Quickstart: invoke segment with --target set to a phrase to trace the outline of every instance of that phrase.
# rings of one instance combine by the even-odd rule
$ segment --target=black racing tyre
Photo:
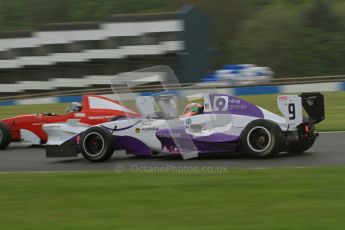
[[[314,138],[310,139],[312,140],[306,141],[300,141],[289,144],[286,148],[286,152],[290,154],[299,154],[304,152],[311,148],[314,144],[316,139]]]
[[[314,145],[315,141],[317,136],[315,136],[315,125],[311,124],[309,126],[309,133],[306,133],[306,132],[303,127],[303,126],[298,127],[298,134],[299,132],[298,140],[290,143],[287,145],[285,151],[290,154],[297,154],[302,153],[306,151]],[[306,137],[307,135],[307,139]]]
[[[90,161],[95,162],[102,162],[108,160],[112,155],[114,150],[112,146],[112,136],[110,132],[100,127],[91,127],[85,131],[81,139],[80,145],[81,149],[81,152],[84,158]]]
[[[241,142],[242,152],[256,158],[270,158],[275,156],[279,154],[279,152],[283,149],[285,142],[285,137],[281,129],[277,124],[272,121],[263,119],[259,119],[251,122],[246,126],[241,135]]]
[[[5,124],[1,122],[0,123],[0,150],[7,148],[11,141],[11,131],[9,127]]]

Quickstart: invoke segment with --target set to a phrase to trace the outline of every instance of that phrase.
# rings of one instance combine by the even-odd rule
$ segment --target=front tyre
[[[259,119],[251,122],[246,126],[242,133],[241,138],[241,144],[243,152],[253,157],[258,158],[270,158],[278,155],[284,146],[285,142],[285,137],[281,129],[277,124],[272,121],[263,119]]]
[[[91,127],[85,131],[81,139],[80,146],[81,144],[81,152],[84,158],[90,161],[95,162],[102,162],[107,160],[111,157],[113,153],[112,142],[112,137],[111,133],[104,129],[100,127]]]
[[[0,150],[6,149],[10,143],[12,138],[11,137],[11,131],[9,127],[4,123],[0,122]]]

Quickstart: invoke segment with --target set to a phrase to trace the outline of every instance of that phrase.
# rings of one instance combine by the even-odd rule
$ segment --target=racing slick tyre
[[[316,136],[313,134],[315,130],[315,126],[313,125],[312,124],[309,128],[311,131],[311,135],[310,133],[309,138],[303,138],[304,132],[300,132],[299,139],[298,141],[290,143],[286,148],[286,152],[290,154],[297,154],[302,153],[306,151],[311,148],[314,144],[316,139]]]
[[[259,119],[251,122],[246,126],[242,133],[241,138],[241,142],[242,152],[256,158],[270,158],[278,155],[284,146],[285,142],[285,137],[281,129],[277,124],[272,121],[263,119]]]
[[[9,127],[5,124],[1,122],[0,123],[0,150],[7,148],[11,141],[11,131]]]
[[[290,144],[286,149],[286,152],[290,154],[297,154],[302,153],[306,151],[310,148],[312,147],[315,142],[315,138],[313,138],[313,139],[307,142],[303,142],[301,141],[294,143]]]
[[[81,152],[84,158],[90,161],[95,162],[102,162],[107,160],[111,157],[113,153],[112,142],[112,137],[111,133],[104,129],[100,127],[91,127],[85,131],[81,139],[80,145],[81,149]]]

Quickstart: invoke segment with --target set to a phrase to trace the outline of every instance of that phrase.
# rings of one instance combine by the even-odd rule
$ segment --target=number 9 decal
[[[294,120],[296,117],[296,111],[295,104],[291,103],[289,103],[288,106],[289,120]]]
[[[277,97],[277,99],[278,107],[281,112],[286,120],[288,125],[295,126],[296,126],[302,123],[303,121],[302,101],[301,97],[300,97],[296,95],[281,95]]]

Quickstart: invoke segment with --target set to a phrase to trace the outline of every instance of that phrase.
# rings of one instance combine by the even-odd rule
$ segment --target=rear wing
[[[321,93],[317,92],[313,92],[315,93],[303,93],[299,95],[302,99],[302,105],[304,109],[308,115],[309,119],[309,123],[316,124],[320,122],[325,119],[324,102],[324,97]]]
[[[277,101],[278,107],[282,113],[286,120],[289,125],[295,127],[304,122],[303,115],[303,108],[308,116],[308,122],[312,124],[316,124],[320,122],[325,119],[324,104],[324,96],[320,93],[303,93],[299,95],[281,95],[277,97]]]

